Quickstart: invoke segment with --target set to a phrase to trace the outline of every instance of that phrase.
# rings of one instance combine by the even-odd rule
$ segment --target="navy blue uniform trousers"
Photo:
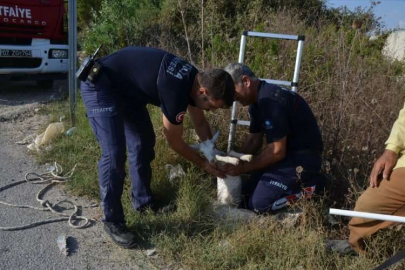
[[[245,200],[247,200],[247,204],[248,208],[258,213],[264,213],[270,211],[272,204],[277,200],[285,196],[301,191],[302,187],[316,185],[316,191],[324,188],[324,179],[319,172],[321,168],[321,155],[299,155],[287,154],[286,158],[262,171],[252,173],[249,181],[244,182],[242,187]],[[299,166],[303,167],[304,171],[298,176],[296,169]]]
[[[152,193],[150,187],[152,172],[150,164],[154,158],[155,135],[148,111],[145,103],[140,102],[134,98],[124,96],[117,91],[109,87],[100,85],[94,85],[88,82],[81,82],[81,89],[82,99],[87,110],[87,116],[93,131],[103,152],[98,164],[99,181],[101,201],[104,214],[103,222],[125,222],[121,198],[123,191],[124,179],[126,175],[125,166],[128,148],[130,180],[131,178],[131,197],[132,205],[135,210],[139,210],[152,202]]]

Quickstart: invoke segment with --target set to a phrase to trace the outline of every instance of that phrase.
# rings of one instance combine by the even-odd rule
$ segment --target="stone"
[[[405,30],[401,30],[399,31],[395,31],[390,34],[387,39],[385,45],[383,49],[383,54],[389,58],[393,60],[397,60],[400,61],[405,60]]]
[[[357,254],[352,248],[347,240],[332,240],[329,239],[325,240],[325,247],[327,252],[334,252],[338,253],[342,255],[357,255]]]

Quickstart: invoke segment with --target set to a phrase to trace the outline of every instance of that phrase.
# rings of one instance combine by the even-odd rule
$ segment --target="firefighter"
[[[252,71],[244,64],[229,64],[225,69],[233,77],[235,84],[235,99],[244,106],[249,105],[250,125],[250,134],[244,145],[239,152],[249,154],[255,154],[260,150],[263,144],[263,137],[265,136],[267,143],[261,153],[250,162],[243,162],[236,166],[227,164],[222,169],[228,174],[234,176],[251,172],[251,179],[244,184],[243,191],[249,198],[247,204],[248,208],[258,213],[265,213],[270,211],[273,203],[281,198],[299,191],[303,185],[317,185],[318,190],[322,189],[323,180],[319,172],[321,168],[321,155],[323,148],[323,144],[319,128],[315,118],[309,106],[301,96],[283,87],[277,86],[258,79]],[[302,168],[302,172],[297,173],[297,168]]]
[[[224,173],[205,159],[201,157],[188,146],[182,138],[182,122],[187,110],[198,135],[202,142],[212,137],[211,130],[202,110],[213,110],[231,107],[234,96],[234,85],[231,76],[222,69],[213,69],[200,73],[193,65],[170,53],[159,49],[144,47],[127,47],[96,61],[100,67],[96,77],[81,83],[81,92],[90,124],[101,148],[102,155],[98,165],[100,192],[103,212],[104,229],[115,243],[125,248],[132,248],[135,244],[135,235],[126,228],[121,199],[125,173],[126,152],[128,151],[132,206],[138,212],[155,206],[150,184],[152,173],[150,162],[155,158],[154,148],[155,136],[151,120],[147,108],[147,103],[160,107],[163,114],[163,123],[164,133],[170,147],[179,154],[214,176],[225,177]]]

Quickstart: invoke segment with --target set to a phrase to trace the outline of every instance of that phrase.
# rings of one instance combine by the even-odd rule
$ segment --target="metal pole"
[[[236,125],[236,118],[237,102],[235,101],[234,100],[233,104],[231,120],[230,133],[229,132],[228,143],[227,152],[231,151],[233,139],[235,131]],[[243,63],[244,59],[245,50],[246,44],[246,40],[247,36],[244,34],[242,34],[240,47],[239,58],[238,63]]]
[[[68,22],[69,44],[69,91],[70,113],[72,125],[73,127],[75,123],[75,113],[77,101],[77,80],[75,75],[77,67],[77,0],[68,0]]]
[[[298,44],[297,56],[296,60],[295,69],[293,80],[293,84],[292,91],[297,92],[297,88],[299,77],[300,66],[303,52],[304,41],[299,39]]]
[[[245,50],[247,37],[246,35],[242,35],[241,40],[240,51],[239,56],[238,63],[243,63],[244,61]]]
[[[257,32],[247,31],[244,33],[248,36],[257,37],[271,38],[276,39],[297,40],[301,37],[297,35],[289,35],[279,34],[269,33]]]
[[[398,222],[405,223],[405,217],[400,216],[386,215],[382,214],[378,214],[363,212],[346,210],[342,210],[338,209],[330,208],[329,214],[338,215],[363,218],[379,220],[388,221]]]

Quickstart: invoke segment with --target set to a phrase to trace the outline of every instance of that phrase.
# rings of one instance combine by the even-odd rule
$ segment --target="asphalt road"
[[[82,214],[96,220],[89,229],[71,229],[65,221],[43,225],[20,231],[0,231],[0,269],[126,269],[155,269],[147,258],[145,250],[125,250],[111,243],[103,231],[100,219],[100,207],[92,209],[84,209]],[[23,180],[26,173],[31,172],[44,173],[46,166],[36,164],[33,157],[29,155],[26,145],[18,145],[14,142],[22,140],[29,134],[36,133],[39,128],[47,124],[47,117],[36,113],[36,109],[41,108],[44,102],[48,102],[62,97],[67,94],[66,82],[62,81],[54,85],[53,89],[40,89],[32,82],[21,82],[4,84],[0,85],[0,201],[4,201],[15,204],[27,204],[35,206],[39,206],[35,199],[35,194],[44,186],[25,183],[5,190],[1,188],[10,183]],[[0,227],[9,226],[18,226],[54,217],[51,213],[26,209],[12,208],[0,204]],[[88,205],[92,202],[83,198],[76,198],[66,194],[62,187],[57,187],[44,196],[53,203],[67,198],[74,201],[79,205]],[[70,250],[70,256],[65,256],[61,254],[56,242],[57,237],[62,234],[69,236],[68,243]]]

